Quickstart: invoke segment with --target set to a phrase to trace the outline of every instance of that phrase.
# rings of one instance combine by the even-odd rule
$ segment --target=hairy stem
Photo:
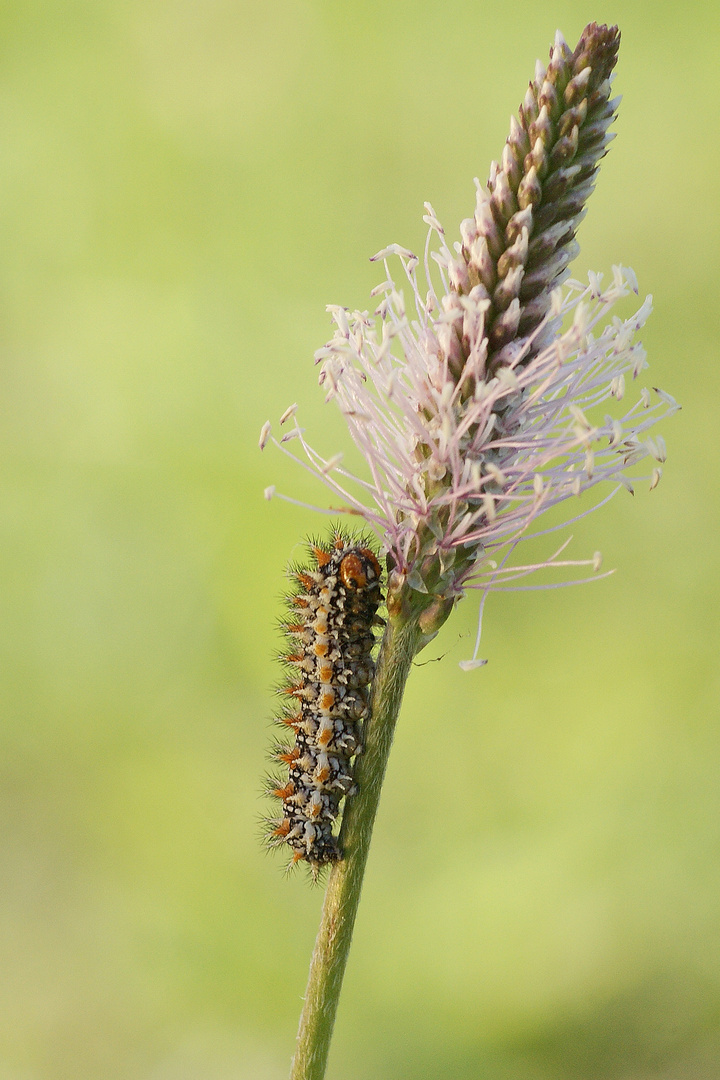
[[[344,858],[332,867],[325,896],[320,926],[313,954],[290,1080],[320,1080],[324,1077],[330,1044],[361,891],[372,831],[403,693],[413,658],[423,643],[423,634],[414,619],[405,623],[389,622],[381,646],[374,678],[370,717],[364,735],[364,753],[358,757],[355,769],[358,793],[347,801],[340,836]]]

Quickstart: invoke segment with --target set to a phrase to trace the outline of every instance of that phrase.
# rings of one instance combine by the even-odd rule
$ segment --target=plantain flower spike
[[[428,236],[423,259],[396,244],[373,256],[385,265],[385,279],[372,293],[378,305],[373,313],[329,306],[336,327],[332,340],[315,354],[327,400],[337,403],[367,464],[367,477],[356,477],[343,468],[341,453],[324,459],[307,441],[291,406],[280,420],[294,425],[275,443],[321,479],[340,502],[325,513],[347,512],[361,516],[378,534],[388,555],[388,615],[395,620],[417,619],[428,640],[436,633],[463,592],[474,587],[484,597],[539,569],[588,567],[596,578],[600,555],[578,561],[561,558],[569,540],[540,563],[513,565],[511,555],[543,512],[602,483],[634,491],[636,463],[648,458],[656,461],[645,478],[655,488],[666,456],[662,437],[648,434],[659,418],[679,408],[670,395],[642,387],[631,405],[624,405],[627,380],[636,380],[648,364],[637,334],[652,310],[649,296],[628,319],[611,314],[614,305],[639,289],[633,271],[616,265],[608,279],[590,272],[586,285],[569,278],[569,265],[579,250],[575,239],[600,162],[614,136],[608,132],[621,99],[610,96],[620,37],[618,29],[593,23],[585,28],[573,52],[558,31],[546,69],[539,62],[498,163],[492,162],[486,190],[478,181],[475,214],[460,224],[460,240],[450,248],[431,204],[425,203]],[[389,259],[398,259],[408,284],[409,304],[392,278]],[[261,447],[271,438],[270,424],[263,426]],[[570,514],[575,521],[595,506]],[[303,456],[287,448],[294,439]],[[474,656],[465,668],[481,664]]]

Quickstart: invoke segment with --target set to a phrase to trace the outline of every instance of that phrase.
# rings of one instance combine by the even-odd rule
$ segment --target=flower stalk
[[[314,950],[290,1076],[292,1080],[322,1080],[324,1074],[368,856],[371,836],[405,685],[413,659],[422,642],[422,633],[416,621],[402,622],[390,619],[386,628],[376,669],[371,700],[371,718],[366,725],[363,754],[358,758],[355,771],[358,794],[347,800],[339,840],[345,857],[332,866],[326,890],[320,926]]]
[[[567,559],[566,543],[537,563],[513,564],[512,557],[522,541],[555,531],[534,527],[544,512],[609,482],[612,494],[646,479],[654,489],[662,473],[665,443],[649,429],[680,406],[663,390],[642,388],[633,404],[623,404],[628,387],[648,365],[637,335],[651,311],[650,296],[626,319],[612,313],[618,302],[639,291],[633,271],[617,265],[608,280],[591,273],[586,284],[569,279],[569,265],[579,249],[574,238],[612,135],[607,132],[620,102],[610,94],[620,35],[616,27],[586,26],[574,51],[557,33],[547,68],[538,65],[498,163],[492,164],[486,190],[478,182],[475,214],[461,223],[460,240],[450,248],[431,204],[425,203],[428,238],[423,259],[395,244],[375,256],[385,267],[385,280],[372,292],[377,304],[373,313],[329,307],[336,327],[333,338],[315,354],[327,400],[337,403],[367,466],[367,476],[355,476],[343,467],[341,453],[325,458],[308,442],[291,405],[279,422],[291,428],[273,443],[329,487],[336,505],[320,512],[358,515],[377,533],[386,554],[388,622],[380,650],[355,778],[357,791],[347,797],[338,841],[344,857],[331,868],[290,1080],[322,1080],[389,751],[412,657],[438,632],[465,591],[478,590],[482,597],[474,658],[461,664],[465,671],[486,662],[477,658],[483,604],[489,592],[557,586],[515,584],[535,571],[585,567],[596,580],[601,558]],[[408,286],[409,303],[393,279],[389,259],[398,258]],[[635,465],[654,458],[650,473],[637,477]],[[570,513],[575,521],[608,499]],[[261,431],[261,449],[272,437],[269,422]]]

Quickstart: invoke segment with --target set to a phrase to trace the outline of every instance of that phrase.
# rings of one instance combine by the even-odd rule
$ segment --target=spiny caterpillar
[[[277,691],[286,700],[276,721],[294,734],[294,743],[278,742],[272,757],[288,769],[281,779],[270,777],[267,786],[268,794],[282,801],[282,815],[269,820],[268,846],[288,845],[292,852],[290,867],[301,861],[308,862],[314,878],[324,866],[343,857],[333,828],[342,798],[354,790],[351,759],[361,750],[361,724],[368,714],[370,685],[375,667],[371,655],[375,642],[373,627],[384,624],[376,612],[382,600],[380,564],[366,540],[335,531],[329,544],[310,543],[309,550],[314,566],[289,570],[297,589],[287,599],[291,614],[281,623],[291,648],[279,659],[289,667],[287,683]]]

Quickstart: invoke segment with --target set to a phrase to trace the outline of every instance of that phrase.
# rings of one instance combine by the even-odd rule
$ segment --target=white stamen
[[[474,660],[470,660],[460,661],[458,665],[462,670],[467,672],[478,669],[488,664],[488,659],[476,659]]]
[[[259,449],[262,451],[266,446],[271,433],[271,425],[269,421],[266,421],[261,430],[259,442]]]
[[[342,461],[344,456],[342,452],[339,452],[329,459],[321,469],[322,472],[326,474],[335,469]]]

